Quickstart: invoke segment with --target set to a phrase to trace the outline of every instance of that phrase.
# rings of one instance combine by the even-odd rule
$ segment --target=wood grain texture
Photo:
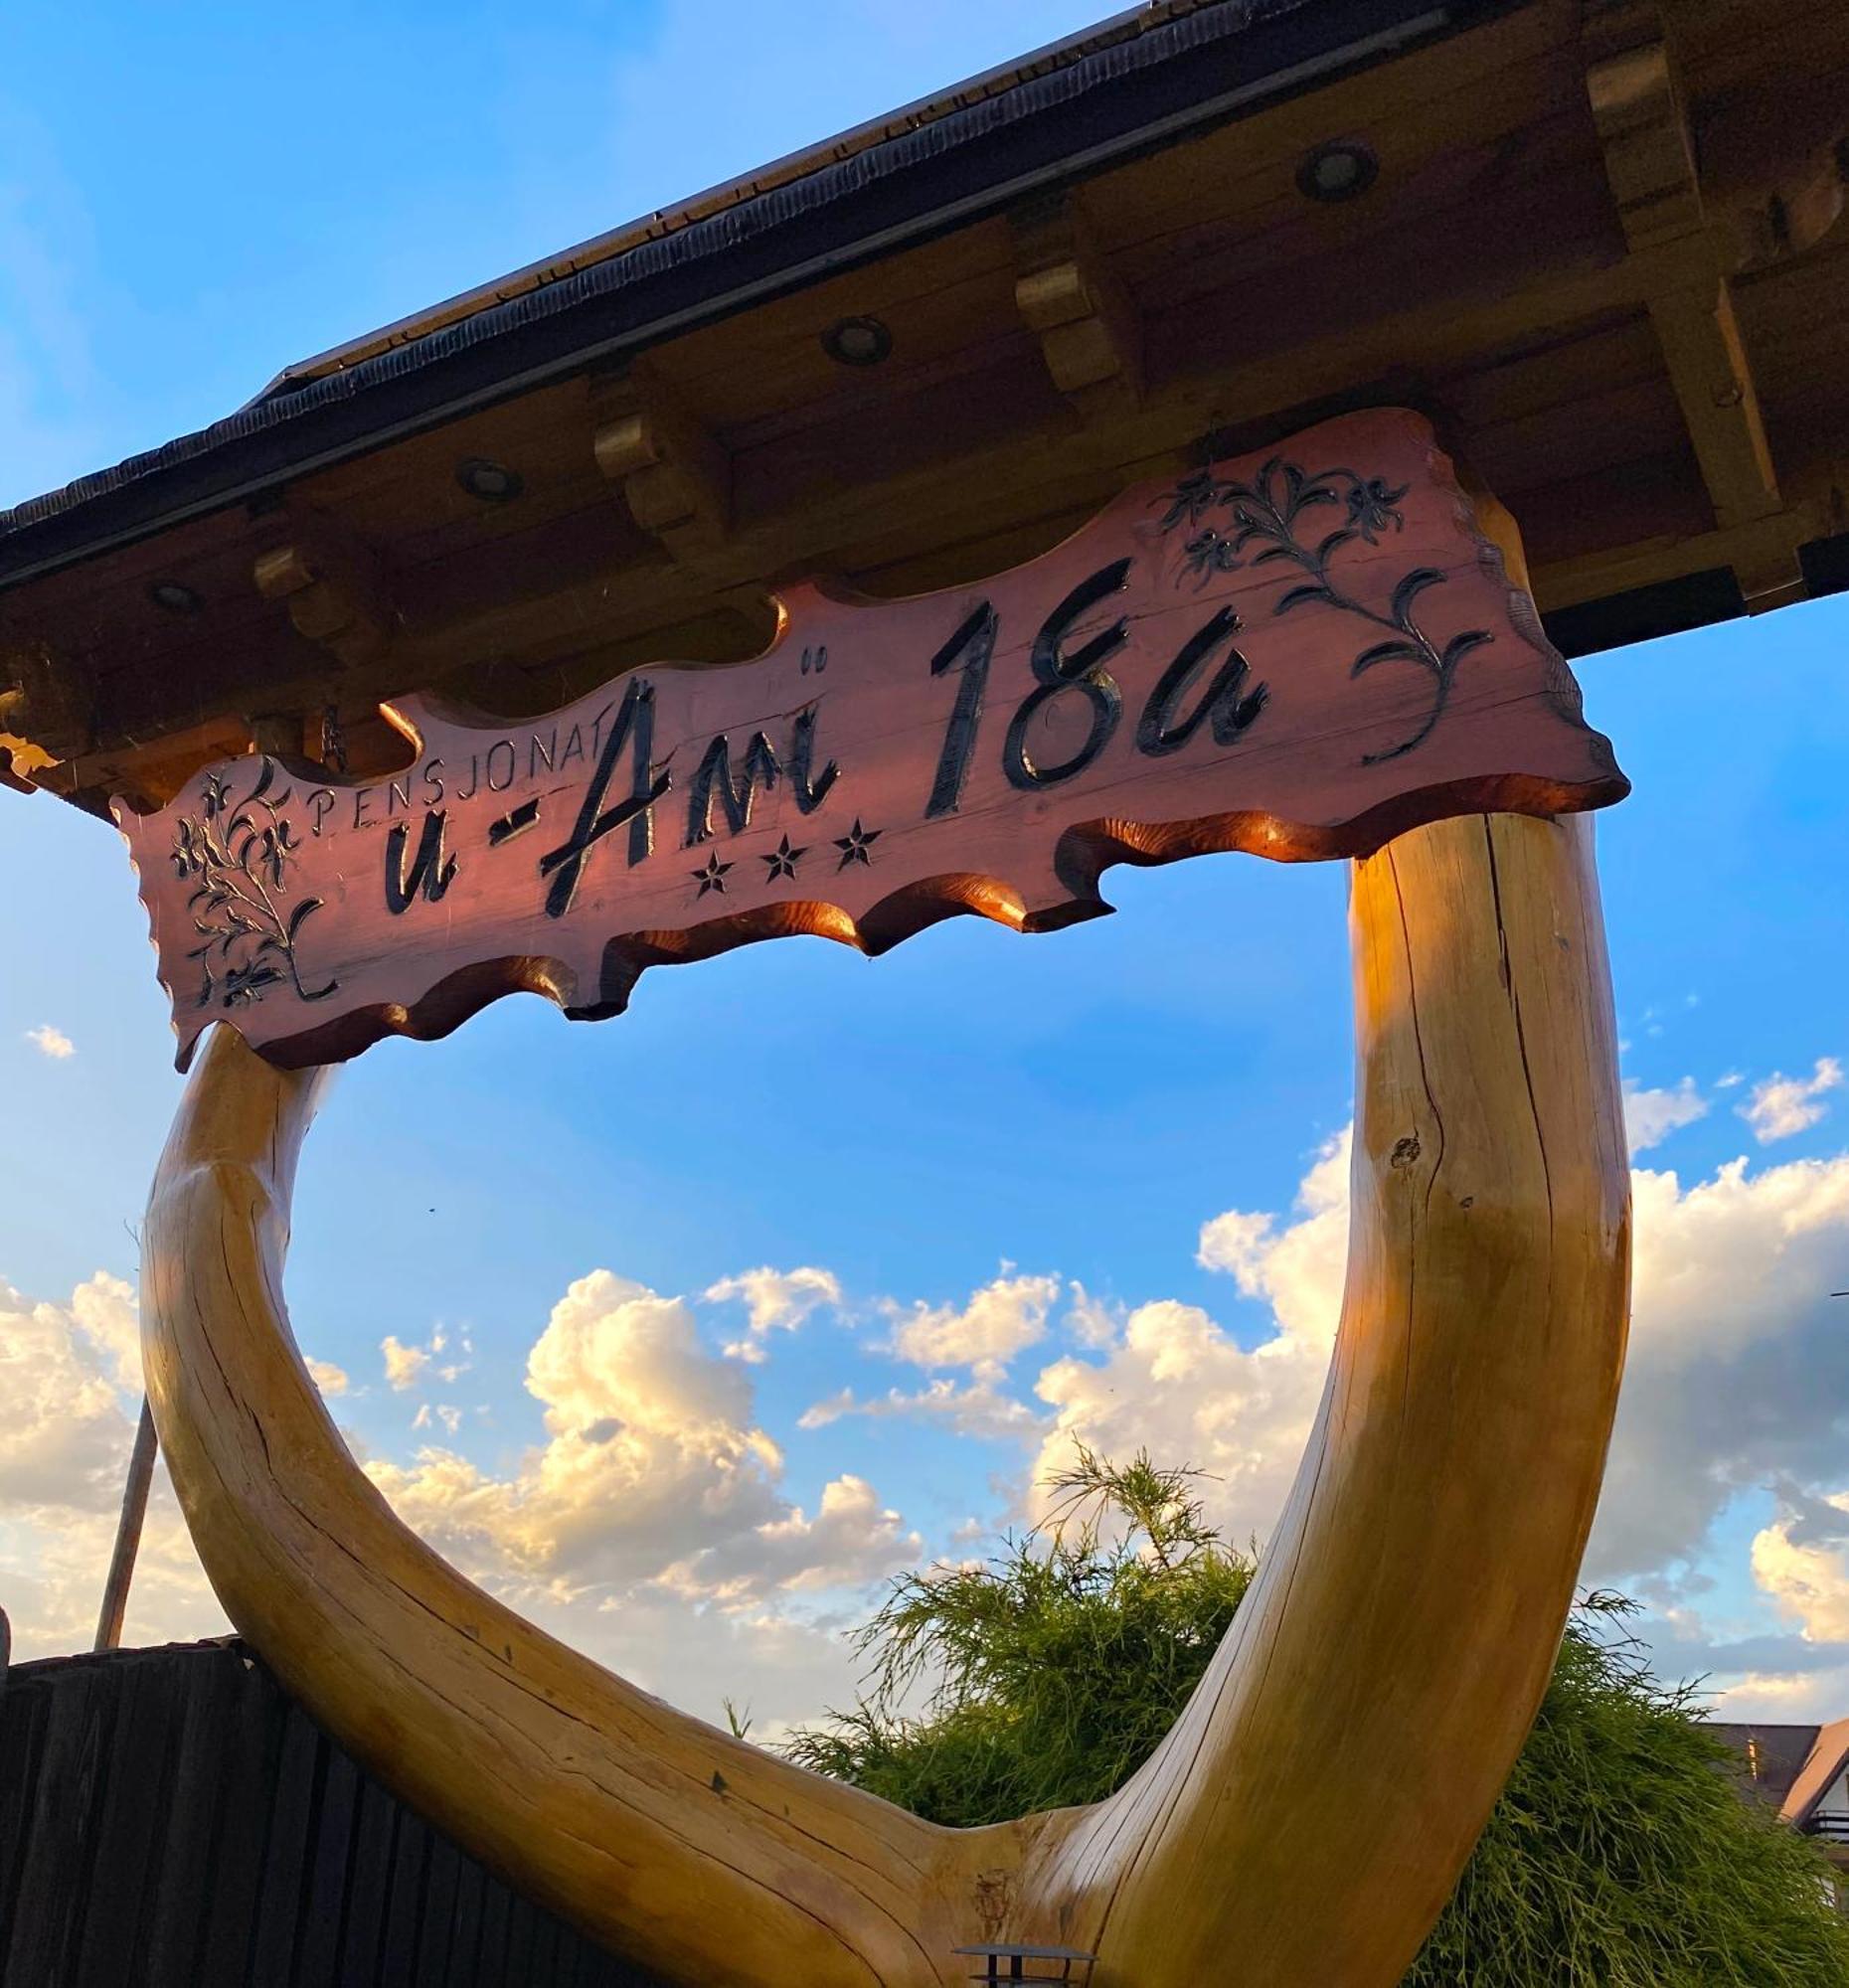
[[[284,1068],[344,1059],[389,1033],[440,1036],[499,994],[539,990],[581,1018],[618,1013],[642,970],[780,935],[817,934],[876,954],[952,913],[1043,931],[1101,912],[1100,871],[1239,848],[1285,861],[1364,854],[1418,823],[1483,808],[1550,814],[1600,805],[1628,791],[1606,740],[1584,725],[1577,689],[1421,416],[1379,409],[1323,423],[1276,447],[1129,489],[1056,550],[979,583],[882,603],[843,600],[810,583],[785,591],[783,627],[762,657],[725,669],[638,670],[542,719],[511,725],[419,694],[386,707],[416,755],[397,775],[359,779],[264,755],[206,768],[159,814],[117,813],[139,873],[184,1066],[201,1031],[224,1019]]]
[[[1351,911],[1359,1043],[1349,1280],[1329,1384],[1294,1493],[1232,1634],[1174,1732],[1111,1801],[977,1832],[946,1831],[788,1765],[672,1710],[555,1642],[472,1586],[403,1527],[348,1455],[294,1348],[280,1291],[292,1175],[316,1094],[313,1075],[275,1071],[225,1028],[209,1038],[158,1170],[145,1235],[144,1355],[161,1440],[203,1560],[231,1616],[297,1696],[361,1761],[475,1853],[618,1951],[685,1983],[939,1988],[958,1977],[951,1948],[979,1936],[1097,1949],[1096,1988],[1179,1988],[1240,1973],[1277,1988],[1394,1988],[1443,1903],[1526,1734],[1555,1653],[1598,1486],[1621,1366],[1630,1221],[1608,987],[1587,823],[1477,815],[1414,830],[1357,866]]]

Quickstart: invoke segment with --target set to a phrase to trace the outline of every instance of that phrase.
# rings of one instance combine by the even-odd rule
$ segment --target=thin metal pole
[[[150,1407],[144,1395],[127,1474],[120,1516],[96,1629],[95,1651],[111,1650],[119,1646],[131,1578],[143,1527],[157,1442]]]

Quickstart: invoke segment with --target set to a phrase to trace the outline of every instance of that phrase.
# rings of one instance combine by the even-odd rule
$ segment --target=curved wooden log
[[[1352,1232],[1344,1315],[1324,1404],[1289,1505],[1232,1634],[1174,1732],[1124,1790],[1100,1805],[969,1833],[943,1830],[766,1755],[665,1706],[549,1638],[466,1581],[402,1526],[348,1455],[292,1344],[280,1289],[293,1162],[313,1107],[312,1077],[276,1072],[220,1029],[192,1079],[156,1178],[146,1231],[145,1359],[160,1437],[204,1563],[231,1617],[315,1717],[395,1789],[534,1896],[674,1981],[935,1988],[958,1977],[950,1949],[975,1937],[1054,1940],[1097,1949],[1096,1988],[1180,1988],[1238,1971],[1272,1988],[1394,1988],[1443,1903],[1526,1734],[1556,1651],[1602,1469],[1622,1356],[1628,1277],[1628,1197],[1608,989],[1587,824],[1480,815],[1414,831],[1356,867],[1352,910],[1359,1057]]]

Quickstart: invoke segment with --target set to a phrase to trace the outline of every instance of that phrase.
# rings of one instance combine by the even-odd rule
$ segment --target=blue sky
[[[575,1026],[535,999],[504,1001],[442,1045],[384,1043],[341,1074],[303,1164],[289,1291],[305,1349],[344,1376],[331,1406],[402,1511],[466,1567],[568,1635],[710,1717],[723,1689],[792,1718],[850,1688],[837,1632],[881,1575],[1031,1512],[1033,1466],[1074,1431],[1213,1466],[1215,1507],[1240,1536],[1269,1523],[1313,1403],[1341,1261],[1340,1137],[1352,1107],[1343,869],[1223,858],[1106,879],[1118,916],[1032,940],[969,919],[935,928],[875,964],[819,940],[789,941],[647,976],[625,1018]],[[1084,24],[1091,9],[1052,7],[827,5],[336,8],[285,31],[238,9],[10,9],[0,79],[0,505],[226,414],[286,363]],[[1844,1017],[1848,604],[1830,600],[1595,659],[1581,669],[1590,709],[1636,784],[1598,833],[1627,1077],[1641,1093],[1639,1344],[1593,1569],[1646,1596],[1665,1668],[1715,1672],[1743,1710],[1849,1713],[1849,1117]],[[0,1038],[12,1132],[1,1151],[0,1591],[24,1649],[71,1647],[87,1631],[133,1399],[134,1224],[179,1085],[142,917],[113,832],[53,802],[0,793],[9,945]],[[129,1630],[145,1639],[217,1626],[163,1497]]]

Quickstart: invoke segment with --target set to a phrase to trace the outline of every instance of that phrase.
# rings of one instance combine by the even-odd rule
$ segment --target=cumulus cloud
[[[924,1552],[922,1537],[905,1529],[899,1513],[882,1505],[871,1485],[856,1475],[845,1474],[825,1484],[813,1520],[798,1506],[746,1532],[732,1532],[664,1571],[658,1578],[672,1590],[725,1603],[759,1599],[775,1589],[794,1592],[839,1586],[864,1586],[873,1576],[916,1563]]]
[[[979,1381],[997,1383],[1010,1360],[1045,1336],[1048,1313],[1060,1294],[1060,1278],[1052,1275],[1010,1275],[1005,1265],[1003,1273],[975,1292],[961,1308],[916,1302],[908,1309],[890,1303],[886,1308],[895,1325],[890,1348],[899,1359],[925,1369],[968,1367]]]
[[[431,1357],[426,1349],[404,1344],[394,1335],[388,1335],[381,1343],[386,1381],[394,1391],[405,1391],[416,1385]]]
[[[71,1038],[60,1029],[48,1023],[26,1030],[25,1037],[43,1055],[49,1059],[59,1061],[70,1059],[76,1054],[76,1047]]]
[[[940,1377],[912,1393],[895,1388],[883,1396],[862,1400],[848,1387],[806,1408],[797,1423],[805,1432],[824,1428],[847,1416],[896,1417],[938,1423],[959,1434],[990,1439],[1018,1437],[1035,1433],[1045,1422],[1028,1405],[1005,1393],[990,1381],[978,1381],[959,1386],[951,1377]]]
[[[601,1602],[648,1582],[734,1607],[791,1588],[863,1583],[917,1559],[921,1545],[858,1479],[840,1478],[824,1488],[813,1520],[781,1494],[782,1451],[753,1419],[753,1384],[740,1367],[703,1347],[688,1303],[599,1269],[570,1285],[528,1357],[527,1388],[543,1406],[547,1440],[508,1475],[491,1475],[453,1451],[426,1447],[410,1467],[382,1461],[368,1467],[406,1520],[472,1574]]]
[[[1754,1577],[1784,1618],[1794,1623],[1804,1642],[1849,1645],[1849,1491],[1816,1498],[1787,1485],[1779,1518],[1757,1534],[1751,1551]]]
[[[1340,1309],[1346,1256],[1347,1183],[1353,1135],[1346,1129],[1325,1143],[1299,1185],[1295,1219],[1281,1223],[1271,1214],[1230,1210],[1202,1226],[1197,1254],[1203,1266],[1231,1274],[1243,1295],[1263,1300],[1272,1312],[1272,1334],[1249,1348],[1202,1307],[1162,1298],[1136,1305],[1115,1321],[1094,1305],[1087,1308],[1081,1340],[1094,1357],[1067,1356],[1042,1370],[1035,1390],[1051,1410],[1033,1470],[1037,1488],[1070,1460],[1076,1439],[1111,1456],[1126,1456],[1143,1446],[1165,1461],[1186,1462],[1211,1474],[1204,1488],[1213,1516],[1235,1539],[1269,1531],[1295,1470],[1322,1391]]]
[[[0,1280],[0,1591],[13,1626],[15,1657],[23,1659],[87,1646],[94,1628],[138,1408],[140,1376],[133,1290],[123,1281],[100,1271],[76,1288],[68,1303],[32,1300]],[[125,1629],[131,1639],[155,1640],[218,1633],[225,1625],[184,1530],[163,1469],[156,1473]]]
[[[133,1285],[100,1269],[74,1290],[70,1310],[77,1328],[105,1363],[119,1389],[137,1395],[143,1390],[138,1305]]]
[[[545,1440],[507,1470],[493,1471],[447,1447],[422,1447],[408,1461],[376,1459],[364,1465],[407,1520],[460,1568],[554,1633],[691,1709],[716,1717],[722,1695],[750,1685],[763,1735],[853,1693],[855,1663],[828,1598],[918,1562],[924,1543],[859,1474],[836,1474],[801,1502],[784,1493],[782,1452],[756,1421],[750,1371],[705,1349],[687,1303],[600,1270],[569,1287],[528,1355],[527,1386],[544,1410]],[[33,1301],[0,1284],[0,1585],[22,1657],[86,1646],[94,1623],[137,1408],[139,1381],[134,1292],[120,1280],[99,1272],[62,1305]],[[218,1633],[225,1627],[162,1472],[158,1473],[132,1591],[127,1636],[150,1640]],[[422,1347],[398,1346],[400,1372],[428,1383],[455,1351],[438,1332]],[[421,1424],[446,1443],[465,1420],[456,1403],[420,1402]],[[338,1394],[348,1378],[331,1362],[308,1362],[321,1387]]]
[[[1849,1470],[1849,1333],[1827,1297],[1849,1263],[1849,1155],[1753,1170],[1740,1158],[1687,1185],[1670,1170],[1633,1169],[1636,1244],[1630,1364],[1587,1576],[1637,1583],[1679,1574],[1704,1550],[1723,1511],[1741,1492],[1788,1479],[1836,1494]],[[1202,1227],[1198,1259],[1270,1307],[1271,1331],[1254,1345],[1197,1305],[1161,1298],[1132,1307],[1118,1320],[1093,1307],[1081,1345],[1040,1371],[1035,1390],[1052,1412],[1034,1463],[1037,1480],[1068,1461],[1075,1437],[1118,1456],[1140,1447],[1215,1474],[1204,1489],[1212,1516],[1236,1537],[1268,1532],[1292,1478],[1319,1402],[1339,1311],[1346,1249],[1348,1134],[1325,1145],[1303,1179],[1292,1218],[1234,1209]],[[1801,1530],[1763,1541],[1757,1560],[1768,1591],[1792,1606],[1800,1572],[1817,1597],[1826,1596],[1839,1548]],[[1822,1634],[1827,1601],[1807,1603]]]
[[[381,1343],[386,1379],[393,1391],[404,1392],[429,1378],[452,1383],[469,1371],[472,1363],[472,1343],[463,1337],[448,1360],[440,1358],[451,1347],[445,1328],[437,1326],[424,1346],[406,1345],[394,1335],[388,1335]]]
[[[1699,1093],[1691,1077],[1684,1077],[1677,1085],[1665,1087],[1640,1087],[1627,1077],[1623,1087],[1623,1111],[1629,1149],[1632,1155],[1658,1145],[1673,1132],[1705,1116],[1709,1108],[1707,1100]]]
[[[310,1356],[305,1356],[305,1364],[311,1378],[325,1397],[338,1397],[346,1394],[350,1387],[350,1376],[336,1364]]]
[[[1781,1072],[1755,1085],[1747,1102],[1737,1107],[1738,1114],[1750,1123],[1760,1143],[1766,1144],[1798,1134],[1818,1122],[1829,1108],[1821,1100],[1825,1093],[1842,1085],[1844,1073],[1840,1061],[1833,1057],[1819,1057],[1809,1077],[1786,1077]]]
[[[1844,1470],[1849,1409],[1849,1340],[1826,1295],[1849,1253],[1849,1154],[1831,1160],[1788,1163],[1755,1173],[1739,1158],[1685,1188],[1675,1172],[1633,1169],[1635,1243],[1632,1333],[1627,1375],[1589,1570],[1597,1577],[1613,1577],[1686,1560],[1700,1549],[1721,1511],[1737,1492],[1786,1476],[1813,1484],[1835,1484]]]
[[[70,1305],[32,1301],[0,1282],[0,1502],[110,1512],[117,1504],[132,1426],[120,1398],[122,1386],[112,1313],[125,1286],[101,1272],[75,1291]]]
[[[704,1296],[711,1302],[742,1300],[747,1308],[747,1335],[725,1345],[726,1356],[756,1365],[768,1359],[766,1339],[774,1330],[796,1331],[821,1305],[840,1306],[841,1284],[831,1271],[807,1265],[784,1271],[762,1266],[722,1279],[709,1287]]]

